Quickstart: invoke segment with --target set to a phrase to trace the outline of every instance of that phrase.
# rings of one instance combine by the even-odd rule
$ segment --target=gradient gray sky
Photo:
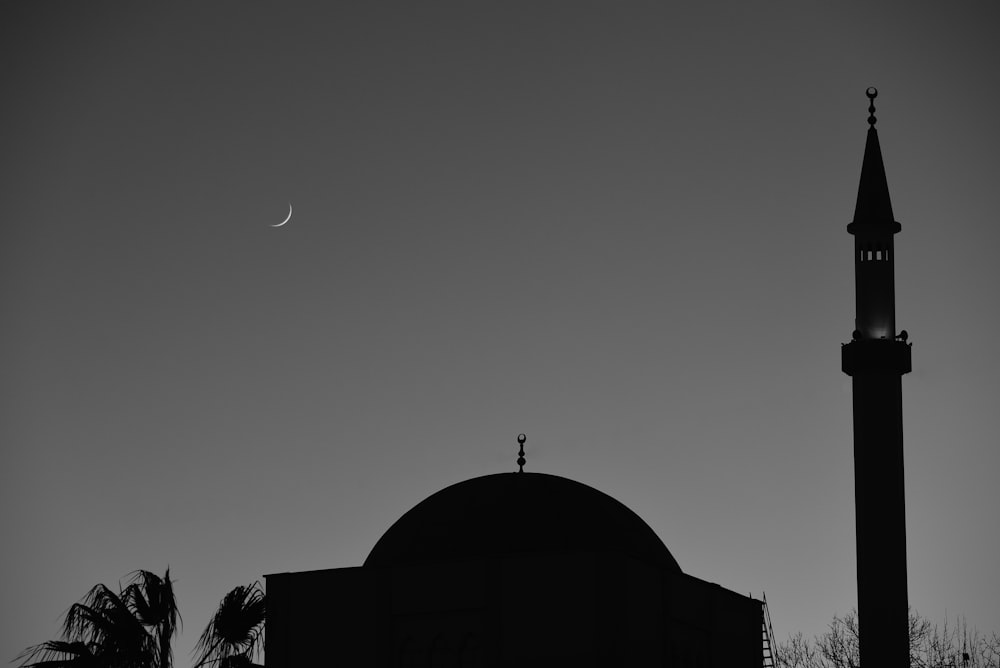
[[[866,86],[879,86],[878,127],[897,220],[897,323],[911,333],[914,372],[903,379],[910,591],[911,604],[935,621],[958,613],[983,630],[1000,630],[997,523],[1000,415],[998,212],[1000,203],[997,13],[993,5],[890,3],[526,3],[169,3],[4,3],[0,17],[2,284],[2,397],[0,657],[56,635],[59,615],[97,581],[112,584],[132,569],[172,570],[186,627],[176,646],[181,667],[223,593],[265,573],[360,565],[382,532],[410,507],[446,484],[515,467],[517,432],[527,432],[528,469],[571,477],[619,498],[653,526],[686,572],[740,592],[767,593],[778,635],[815,632],[856,604],[850,381],[840,370],[840,343],[849,340],[854,318],[851,219],[865,140]]]

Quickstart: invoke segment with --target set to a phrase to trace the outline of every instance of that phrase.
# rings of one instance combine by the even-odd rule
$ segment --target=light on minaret
[[[894,254],[893,237],[902,228],[893,215],[874,117],[876,90],[869,87],[869,125],[854,220],[846,228],[853,236],[856,292],[856,318],[851,342],[842,346],[842,370],[852,377],[853,407],[858,599],[861,664],[870,667],[909,668],[909,642],[902,426],[901,376],[911,370],[911,349],[906,332],[895,333]]]

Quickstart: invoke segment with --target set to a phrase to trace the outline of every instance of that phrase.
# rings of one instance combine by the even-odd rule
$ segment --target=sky
[[[689,574],[768,601],[777,635],[816,634],[856,605],[851,396],[838,351],[854,329],[853,214],[867,127],[866,87],[876,85],[878,127],[895,216],[897,326],[910,332],[914,371],[902,379],[910,605],[937,623],[959,614],[985,632],[1000,631],[998,390],[1000,153],[997,9],[989,4],[573,2],[477,3],[4,3],[0,11],[0,313],[0,542],[0,656],[12,659],[25,647],[56,636],[61,614],[98,581],[113,586],[135,568],[171,572],[185,626],[174,647],[181,667],[224,593],[269,573],[360,565],[383,531],[430,493],[468,478],[516,469],[517,433],[527,433],[527,470],[566,476],[607,492],[641,515]]]

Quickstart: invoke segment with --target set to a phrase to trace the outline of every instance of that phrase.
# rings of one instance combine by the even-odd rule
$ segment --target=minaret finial
[[[524,444],[526,441],[526,435],[522,433],[517,436],[517,441],[519,445],[519,456],[517,460],[517,464],[519,465],[519,473],[523,473],[523,467],[526,462],[524,448]]]
[[[869,98],[870,102],[868,109],[870,115],[868,119],[869,126],[874,126],[877,120],[874,114],[875,111],[874,100],[877,96],[878,92],[875,87],[869,87],[866,91],[866,96]]]

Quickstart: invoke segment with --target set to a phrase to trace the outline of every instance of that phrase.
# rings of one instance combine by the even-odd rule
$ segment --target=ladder
[[[777,660],[776,649],[776,643],[766,598],[766,594],[762,594],[762,622],[763,668],[776,668]]]

